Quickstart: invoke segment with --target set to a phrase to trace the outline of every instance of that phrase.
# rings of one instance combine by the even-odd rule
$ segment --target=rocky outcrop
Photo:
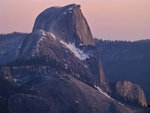
[[[63,72],[65,71],[58,72],[58,67],[44,66],[36,66],[29,65],[27,66],[8,67],[4,70],[2,71],[10,70],[12,70],[8,73],[11,74],[12,79],[15,80],[14,82],[18,88],[17,89],[10,89],[8,90],[8,94],[6,101],[6,105],[7,106],[3,107],[3,111],[7,111],[7,108],[9,113],[42,113],[40,112],[47,113],[63,113],[61,112],[68,113],[72,112],[77,113],[105,113],[109,112],[120,113],[142,113],[140,109],[136,108],[131,108],[119,103],[107,95],[98,88],[99,90],[88,85],[80,81],[75,78],[70,74]],[[5,76],[8,74],[4,72],[1,76]],[[2,98],[6,95],[0,95],[2,100]],[[8,81],[11,79],[5,79]],[[10,82],[7,83],[10,85]],[[26,93],[25,89],[27,89]],[[6,87],[5,85],[4,88]]]
[[[52,7],[47,9],[40,14],[37,18],[34,25],[33,32],[37,30],[42,29],[48,32],[52,32],[57,38],[64,41],[68,43],[74,43],[78,44],[80,43],[86,45],[95,45],[92,34],[89,27],[87,22],[82,13],[80,9],[80,5],[70,4],[72,5],[70,5],[63,7]]]
[[[109,88],[108,81],[105,76],[103,70],[99,56],[97,53],[97,49],[96,49],[94,40],[91,32],[87,22],[82,13],[80,9],[80,5],[70,4],[72,5],[70,5],[63,7],[52,7],[47,9],[40,14],[37,18],[34,25],[33,32],[34,32],[37,30],[42,29],[50,33],[54,34],[57,39],[60,40],[61,40],[69,44],[71,43],[75,43],[75,45],[88,54],[90,54],[89,60],[91,60],[92,61],[87,61],[90,68],[89,68],[93,74],[97,85],[99,85],[105,90],[103,91],[109,92]],[[89,46],[91,47],[86,47]]]
[[[131,82],[127,81],[122,81],[124,82],[119,81],[117,83],[116,81],[115,89],[114,93],[115,93],[116,98],[120,99],[119,98],[126,102],[134,104],[138,104],[142,106],[147,106],[147,104],[144,92],[139,85],[133,84]]]
[[[47,9],[38,16],[35,22],[34,28],[32,33],[26,35],[22,38],[19,38],[17,41],[18,35],[13,38],[9,38],[6,40],[4,36],[0,40],[2,44],[2,47],[0,44],[0,51],[4,54],[0,54],[0,58],[4,59],[0,61],[1,64],[6,64],[11,63],[15,60],[20,59],[29,59],[37,57],[47,57],[47,59],[54,59],[66,65],[67,65],[66,68],[70,68],[75,74],[76,76],[76,73],[81,72],[80,74],[83,78],[88,77],[88,81],[92,81],[91,83],[95,84],[102,87],[104,91],[108,92],[109,86],[105,84],[109,81],[103,78],[107,78],[105,77],[99,56],[96,49],[92,34],[86,21],[80,9],[79,5],[72,4],[64,7],[52,7],[48,9]],[[5,44],[6,42],[9,46],[7,48]],[[79,65],[81,64],[82,66]]]

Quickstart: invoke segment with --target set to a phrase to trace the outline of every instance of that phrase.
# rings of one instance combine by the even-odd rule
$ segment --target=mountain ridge
[[[2,65],[0,68],[0,95],[6,104],[4,105],[6,109],[1,109],[9,112],[10,113],[22,112],[27,113],[40,112],[61,113],[63,112],[68,113],[72,112],[73,113],[100,113],[98,112],[104,113],[108,112],[119,113],[140,113],[144,112],[142,107],[140,108],[136,107],[132,108],[125,104],[121,104],[106,94],[105,92],[111,93],[109,85],[109,82],[104,73],[100,58],[88,25],[78,5],[71,5],[65,6],[65,10],[69,11],[67,15],[70,15],[70,7],[75,6],[77,11],[71,10],[71,17],[67,17],[70,21],[65,21],[69,23],[59,27],[64,22],[64,18],[62,18],[63,12],[57,14],[57,19],[51,23],[48,19],[50,15],[55,15],[48,10],[45,16],[48,23],[44,23],[44,27],[41,28],[44,22],[35,23],[35,29],[32,33],[21,36],[20,35],[14,35],[13,37],[5,38],[7,35],[1,37],[0,40],[0,59],[0,64]],[[51,8],[55,13],[61,11],[62,7],[61,8],[55,7]],[[70,29],[63,32],[60,28],[69,29],[71,25],[75,29]],[[44,31],[45,27],[45,25],[48,26],[48,31]],[[70,36],[65,39],[64,34]],[[67,27],[71,20],[72,24]],[[77,15],[80,18],[75,19]],[[90,33],[89,37],[85,36]],[[0,111],[2,105],[0,103]],[[37,19],[38,21],[39,15]],[[42,106],[41,108],[38,106]]]
[[[61,8],[55,7],[49,8],[44,11],[37,17],[33,28],[33,32],[39,29],[42,29],[48,32],[51,32],[56,35],[56,37],[68,43],[71,42],[71,43],[75,42],[75,44],[80,42],[86,45],[95,45],[92,34],[89,27],[87,22],[82,13],[80,9],[80,5],[73,4],[63,7],[59,7]],[[67,22],[70,21],[69,23]]]

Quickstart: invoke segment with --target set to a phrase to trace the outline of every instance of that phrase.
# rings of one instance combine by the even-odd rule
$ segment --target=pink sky
[[[82,12],[83,12],[89,24],[94,37],[103,38],[101,39],[122,40],[137,40],[150,38],[150,0],[0,0],[0,33],[8,33],[16,31],[23,32],[31,32],[36,16],[41,12],[47,8],[55,5],[60,6],[66,5],[72,3],[81,4],[82,8]]]

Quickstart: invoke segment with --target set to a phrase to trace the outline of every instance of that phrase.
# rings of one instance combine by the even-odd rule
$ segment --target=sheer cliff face
[[[57,37],[61,40],[62,40],[68,43],[70,42],[73,43],[75,42],[77,44],[81,43],[84,45],[90,45],[95,46],[95,45],[92,34],[89,27],[87,22],[82,13],[80,9],[80,5],[77,5],[74,4],[63,7],[52,7],[47,9],[40,14],[37,18],[35,22],[35,24],[33,30],[34,31],[39,30],[37,29],[42,29],[48,32],[52,32]]]
[[[103,90],[104,91],[108,94],[111,94],[110,85],[109,87],[109,82],[104,73],[102,64],[101,63],[100,58],[98,61],[99,68],[100,78],[100,86]]]
[[[86,52],[91,55],[88,61],[87,61],[89,65],[91,71],[95,77],[94,78],[97,84],[101,84],[101,86],[105,84],[106,87],[106,84],[105,77],[102,66],[102,65],[98,63],[101,62],[98,56],[97,51],[93,37],[87,22],[82,13],[80,9],[80,5],[77,5],[74,4],[63,7],[52,7],[47,9],[40,14],[37,18],[34,25],[33,32],[38,31],[36,30],[42,29],[50,33],[54,34],[57,39],[69,44],[69,43],[73,43],[78,47],[85,52]],[[107,90],[109,89],[107,85]],[[90,47],[87,46],[92,46],[92,48]]]
[[[124,82],[118,81],[115,86],[115,93],[116,91],[115,96],[116,94],[117,98],[120,98],[129,103],[135,103],[143,106],[147,106],[147,104],[144,92],[139,85],[133,84],[131,82],[127,81],[122,81]]]

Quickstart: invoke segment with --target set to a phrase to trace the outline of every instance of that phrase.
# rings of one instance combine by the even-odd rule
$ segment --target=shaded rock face
[[[50,107],[42,100],[43,99],[32,95],[22,94],[17,94],[15,95],[14,95],[9,98],[8,107],[10,113],[54,113],[54,111],[50,109]]]
[[[43,62],[50,62],[51,60],[52,59],[60,63],[62,65],[58,66],[64,69],[67,70],[68,70],[73,73],[74,73],[74,76],[81,78],[87,82],[91,82],[90,85],[91,83],[98,84],[99,82],[99,74],[97,70],[98,70],[98,65],[95,65],[96,69],[96,70],[93,75],[93,70],[89,68],[94,63],[92,62],[97,62],[97,59],[94,58],[92,54],[94,54],[93,51],[95,51],[95,47],[90,47],[92,48],[82,46],[81,50],[82,49],[84,50],[88,48],[88,51],[84,51],[85,56],[86,55],[89,55],[90,58],[85,58],[85,60],[82,60],[75,56],[75,54],[67,47],[62,43],[55,37],[51,34],[42,30],[37,30],[36,32],[29,34],[24,38],[21,40],[16,40],[17,37],[11,38],[6,39],[8,40],[2,40],[5,39],[5,35],[3,38],[0,38],[1,42],[9,44],[9,45],[6,49],[6,45],[0,47],[2,52],[5,51],[6,51],[5,55],[4,54],[0,54],[0,57],[2,57],[6,56],[7,59],[5,61],[4,59],[0,59],[0,63],[4,65],[12,65],[16,63],[17,62],[19,62],[18,65],[23,65],[27,63],[28,61],[28,64],[32,63],[33,61],[41,64]],[[11,54],[13,56],[8,56]],[[42,60],[43,58],[44,60],[44,61]],[[89,63],[90,61],[91,63],[91,64]],[[15,53],[17,54],[12,54]],[[18,42],[18,46],[17,44]]]
[[[6,100],[6,104],[4,108],[2,109],[4,110],[8,108],[8,112],[11,113],[42,113],[40,112],[47,113],[71,113],[69,112],[76,113],[105,113],[109,112],[116,113],[142,113],[142,110],[141,110],[137,108],[130,108],[112,99],[96,89],[78,80],[71,75],[63,72],[62,70],[60,75],[58,72],[53,70],[58,70],[58,68],[57,67],[53,67],[28,65],[29,66],[6,67],[1,70],[4,74],[0,74],[0,77],[2,77],[7,81],[7,85],[13,84],[17,88],[15,89],[11,88],[7,90],[8,96]],[[9,70],[9,78],[5,78],[5,76],[8,76],[7,70]],[[7,87],[6,84],[3,88],[5,89]],[[4,95],[1,95],[1,98],[4,98]],[[1,86],[0,88],[0,92],[2,90]]]
[[[75,42],[77,44],[81,43],[85,45],[95,45],[92,34],[89,27],[87,22],[82,13],[79,5],[72,4],[64,7],[52,7],[47,9],[40,14],[37,18],[34,25],[33,32],[39,29],[42,29],[48,32],[52,32],[58,38],[68,43],[73,43]]]
[[[141,88],[141,87],[135,84],[130,83],[132,82],[126,81],[122,81],[124,82],[119,81],[117,83],[116,81],[115,89],[114,94],[115,92],[116,98],[124,99],[123,100],[123,101],[128,102],[134,104],[138,104],[142,106],[147,106],[147,104],[144,92]]]

